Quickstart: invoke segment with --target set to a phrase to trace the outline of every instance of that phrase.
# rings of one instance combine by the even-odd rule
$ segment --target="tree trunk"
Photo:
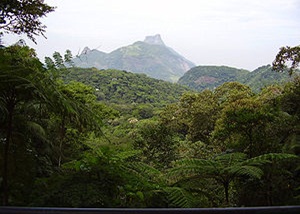
[[[62,121],[60,127],[60,133],[59,146],[59,150],[58,165],[59,169],[61,167],[63,152],[63,143],[65,136],[66,132],[65,123],[65,116],[62,116]]]
[[[225,194],[225,200],[227,207],[229,204],[229,184],[230,183],[227,182],[223,183]]]
[[[11,140],[12,132],[12,123],[13,119],[14,103],[12,102],[7,104],[8,116],[8,122],[6,132],[6,138],[4,142],[4,146],[3,163],[3,179],[2,183],[3,191],[3,199],[2,204],[3,206],[7,206],[8,204],[9,193],[8,182],[8,166],[9,152],[9,148]]]

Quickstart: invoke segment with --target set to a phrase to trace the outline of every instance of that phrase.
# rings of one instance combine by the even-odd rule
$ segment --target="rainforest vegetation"
[[[289,82],[282,84],[274,84],[263,88],[258,92],[254,92],[250,87],[238,82],[226,82],[215,89],[196,92],[181,86],[122,71],[72,68],[71,54],[68,50],[63,56],[56,52],[43,63],[38,59],[34,50],[26,46],[14,45],[0,48],[0,197],[3,205],[23,206],[72,207],[134,207],[138,208],[153,207],[163,208],[170,207],[213,207],[248,206],[300,205],[300,77],[296,76]],[[36,35],[43,35],[44,28],[38,18],[55,9],[40,1],[29,1],[32,7],[27,8],[18,1],[5,1],[1,2],[0,30],[10,31],[17,34],[24,33],[33,40]],[[299,48],[282,48],[273,67],[277,70],[282,70],[285,61],[290,60],[295,62],[289,70],[292,74],[299,62]],[[34,16],[26,16],[27,12]]]
[[[300,179],[299,174],[300,132],[300,78],[296,76],[293,80],[282,85],[272,85],[264,88],[258,93],[254,93],[248,86],[235,82],[228,82],[213,90],[194,92],[178,85],[123,71],[70,68],[65,67],[70,58],[70,52],[66,53],[64,57],[57,52],[42,65],[32,49],[15,45],[0,49],[0,96],[1,184],[1,197],[4,205],[35,206],[95,207],[208,207],[278,205],[299,204],[299,195]]]

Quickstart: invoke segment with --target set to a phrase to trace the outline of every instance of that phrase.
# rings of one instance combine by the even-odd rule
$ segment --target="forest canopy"
[[[40,62],[33,49],[16,45],[0,49],[0,93],[0,106],[1,172],[1,197],[3,205],[34,206],[97,207],[205,207],[291,205],[299,204],[299,147],[299,128],[300,78],[296,77],[289,83],[267,86],[258,93],[254,93],[250,87],[236,82],[227,82],[213,90],[194,92],[178,85],[152,79],[142,75],[129,73],[124,71],[70,68],[49,59],[47,67]],[[56,57],[59,61],[64,62],[64,58]]]

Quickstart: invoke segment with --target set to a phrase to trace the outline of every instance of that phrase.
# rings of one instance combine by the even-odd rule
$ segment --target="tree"
[[[96,100],[96,96],[93,94],[95,90],[91,87],[79,82],[71,82],[67,84],[64,84],[58,81],[57,88],[60,93],[61,97],[66,108],[54,108],[57,110],[52,110],[53,115],[54,125],[55,133],[60,133],[57,135],[53,134],[55,139],[53,141],[58,143],[57,152],[57,160],[56,162],[59,168],[64,161],[63,158],[64,143],[65,145],[69,140],[71,147],[74,146],[75,142],[81,138],[79,137],[86,134],[90,131],[94,131],[98,134],[102,134],[100,127],[102,123],[100,116],[100,112],[97,105]],[[71,151],[69,155],[73,155],[81,151]],[[71,139],[67,136],[71,134]]]
[[[204,90],[198,94],[196,100],[192,104],[189,110],[190,112],[188,125],[189,129],[188,137],[192,142],[201,141],[207,144],[209,144],[210,135],[214,128],[216,120],[219,114],[220,108],[216,97],[213,92],[208,90]]]
[[[176,145],[177,141],[174,139],[175,134],[167,127],[163,124],[158,121],[149,119],[147,120],[143,120],[136,124],[136,128],[131,134],[134,140],[133,144],[136,149],[142,150],[144,157],[144,161],[148,164],[160,169],[168,168],[173,160],[175,159],[176,155]]]
[[[169,171],[169,175],[175,182],[179,182],[185,180],[190,180],[195,185],[203,183],[201,180],[205,180],[210,178],[215,180],[218,184],[222,185],[224,192],[225,199],[224,201],[226,206],[230,205],[230,189],[232,189],[231,184],[238,178],[244,178],[260,179],[264,172],[261,168],[263,165],[277,161],[294,158],[298,158],[295,155],[275,153],[265,154],[254,158],[248,159],[246,154],[242,153],[226,153],[217,156],[211,159],[186,159],[180,160],[175,163],[175,167]],[[205,185],[209,184],[205,181]]]
[[[285,149],[290,152],[292,152],[298,155],[300,155],[300,76],[296,76],[291,82],[287,83],[284,87],[284,92],[281,97],[280,102],[280,106],[283,113],[284,114],[289,118],[290,118],[290,123],[280,123],[281,127],[282,125],[286,127],[288,131],[282,136],[286,136],[283,141],[284,145],[284,149]]]
[[[225,105],[229,103],[233,102],[239,99],[250,97],[252,97],[254,94],[249,86],[247,86],[238,82],[227,82],[217,88],[216,89],[214,92],[214,93],[217,98],[219,103]]]
[[[299,65],[300,61],[300,46],[291,47],[287,46],[286,47],[282,47],[276,56],[276,57],[272,65],[273,65],[273,70],[280,72],[282,72],[288,69],[289,74],[292,75],[292,74]],[[286,63],[291,62],[291,64],[289,67]]]
[[[7,205],[9,201],[9,179],[12,178],[10,169],[12,156],[19,152],[18,154],[22,154],[21,147],[23,148],[23,154],[28,153],[28,149],[32,151],[32,156],[37,155],[35,144],[38,140],[37,139],[46,141],[46,133],[45,128],[53,118],[58,118],[62,121],[59,125],[59,132],[51,133],[60,138],[59,144],[63,142],[66,130],[66,121],[73,123],[73,127],[75,127],[82,131],[88,129],[101,134],[99,117],[91,112],[90,105],[94,98],[96,102],[96,97],[91,94],[87,95],[84,93],[91,93],[92,89],[91,87],[73,84],[68,87],[60,85],[59,82],[55,82],[36,56],[34,50],[27,47],[22,47],[15,45],[7,48],[0,49],[0,142],[1,140],[0,150],[4,153],[0,157],[2,165],[2,170],[1,174],[2,180],[1,184],[3,191],[2,199],[3,205]],[[13,159],[18,160],[18,156]],[[54,145],[56,142],[50,142]],[[61,159],[58,160],[60,165]]]
[[[21,133],[26,133],[26,130],[18,130],[17,127],[23,122],[27,123],[31,121],[31,117],[23,117],[24,107],[33,106],[38,99],[41,103],[45,97],[42,93],[40,82],[43,82],[44,75],[39,72],[43,69],[42,65],[36,57],[34,51],[26,47],[13,46],[11,47],[0,50],[0,65],[1,69],[0,78],[0,96],[2,113],[0,127],[0,137],[3,142],[3,179],[2,183],[3,193],[3,205],[7,205],[8,201],[8,164],[11,145]],[[23,119],[20,122],[20,115]]]
[[[218,119],[213,133],[212,135],[217,145],[223,145],[223,152],[227,149],[233,149],[247,153],[251,157],[252,157],[266,153],[282,151],[280,143],[282,140],[283,133],[286,127],[277,125],[284,122],[288,123],[288,118],[279,111],[278,103],[276,103],[277,97],[281,94],[276,94],[277,88],[271,88],[269,93],[266,89],[258,96],[239,99],[224,106],[222,113]],[[275,89],[275,93],[271,91]]]
[[[194,104],[197,99],[198,95],[195,93],[191,93],[187,92],[182,95],[179,102],[167,105],[164,109],[160,114],[160,119],[163,124],[175,132],[182,135],[186,135],[188,132],[188,124],[191,119],[191,113],[193,102]]]
[[[46,26],[42,25],[40,18],[51,12],[56,8],[50,6],[46,4],[41,0],[2,0],[0,3],[0,31],[4,32],[8,32],[17,34],[21,34],[23,33],[34,42],[36,41],[34,37],[40,35],[44,36]]]

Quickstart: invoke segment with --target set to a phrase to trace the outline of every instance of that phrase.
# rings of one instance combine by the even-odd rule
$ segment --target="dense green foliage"
[[[242,83],[246,85],[250,86],[253,91],[258,92],[263,88],[269,85],[281,83],[289,81],[291,79],[287,73],[281,74],[273,71],[271,65],[263,66],[251,72],[246,70],[233,68],[224,66],[198,66],[191,69],[187,72],[179,79],[178,83],[189,87],[194,90],[201,91],[205,89],[214,89],[220,86],[224,83],[234,81]]]
[[[57,52],[53,53],[53,58],[47,57],[44,66],[37,57],[34,50],[27,47],[15,46],[0,48],[0,198],[4,206],[113,207],[206,207],[296,205],[300,205],[300,160],[300,77],[296,76],[289,82],[264,87],[257,94],[248,86],[238,82],[223,82],[219,78],[222,74],[222,68],[231,75],[229,81],[234,80],[235,74],[240,75],[242,71],[225,67],[218,69],[209,80],[220,84],[210,89],[197,93],[180,86],[123,71],[71,68],[67,69],[65,65],[72,66],[72,56],[69,50],[63,57]],[[39,1],[9,1],[13,7],[8,7],[8,0],[0,4],[1,10],[0,25],[14,20],[15,12],[22,2],[30,3],[30,8],[18,8],[26,10],[34,22],[29,24],[25,18],[25,25],[19,29],[12,26],[16,33],[23,31],[30,37],[35,33],[44,32],[37,19],[53,9]],[[277,58],[279,69],[286,60],[293,60],[292,72],[299,61],[299,54],[297,49],[282,49]],[[164,45],[162,41],[156,41],[148,37],[145,42]],[[205,75],[211,75],[211,70],[217,67],[205,67],[204,71]],[[269,67],[262,67],[260,79],[269,71]],[[202,79],[196,79],[192,76],[187,79],[201,83]],[[136,53],[126,49],[131,55]],[[257,84],[255,79],[251,84]]]
[[[61,74],[63,78],[66,82],[73,81],[78,81],[91,86],[95,88],[98,101],[103,101],[120,104],[139,104],[144,103],[159,104],[163,105],[177,101],[184,92],[191,91],[188,88],[180,85],[159,80],[148,77],[144,74],[135,74],[127,71],[111,70],[100,70],[93,68],[89,69],[75,68],[71,68]]]
[[[73,68],[65,68],[71,56],[68,50],[63,58],[58,52],[54,53],[53,58],[47,57],[45,66],[36,58],[34,50],[27,47],[11,46],[0,50],[0,160],[1,164],[0,179],[2,205],[29,206],[90,207],[205,207],[291,205],[300,204],[299,156],[300,152],[300,78],[296,77],[289,82],[266,87],[256,94],[249,86],[236,82],[227,82],[212,90],[205,90],[196,93],[178,85],[123,71]]]
[[[205,89],[213,89],[221,85],[226,82],[238,81],[239,78],[245,75],[248,71],[240,69],[233,68],[225,66],[198,66],[193,68],[188,71],[179,79],[178,83],[184,85],[188,86],[191,88],[196,90],[201,91]]]
[[[292,79],[289,75],[285,73],[280,73],[282,74],[273,71],[272,67],[269,65],[265,65],[267,66],[262,66],[247,74],[247,75],[240,79],[238,81],[251,87],[255,92],[259,92],[262,89],[270,85],[283,83],[291,80]]]

